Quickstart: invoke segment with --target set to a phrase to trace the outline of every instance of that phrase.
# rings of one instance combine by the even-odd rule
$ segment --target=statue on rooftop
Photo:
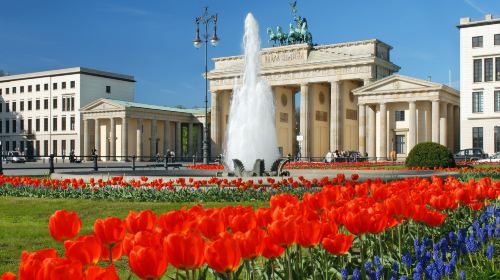
[[[291,11],[292,11],[293,20],[295,24],[291,23],[289,25],[289,33],[283,32],[281,26],[276,27],[276,33],[270,28],[266,29],[269,36],[269,43],[273,42],[273,46],[278,46],[297,44],[304,44],[302,43],[312,44],[312,34],[309,32],[308,27],[307,20],[296,14],[297,12],[297,0],[290,2]]]

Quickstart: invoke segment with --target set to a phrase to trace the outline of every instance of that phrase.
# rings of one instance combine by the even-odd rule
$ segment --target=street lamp
[[[203,163],[206,164],[208,163],[208,77],[208,44],[209,40],[212,46],[217,46],[219,39],[217,36],[217,14],[213,15],[208,15],[208,7],[205,7],[205,10],[203,14],[195,19],[196,27],[196,36],[193,42],[194,48],[200,48],[203,42],[205,45],[205,121],[203,131]],[[204,23],[205,27],[205,32],[200,39],[199,25]],[[213,26],[213,33],[210,39],[209,38],[210,36],[208,30],[211,22]]]

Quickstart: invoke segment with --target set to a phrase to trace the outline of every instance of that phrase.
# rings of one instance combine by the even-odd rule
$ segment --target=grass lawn
[[[196,203],[161,203],[100,201],[69,199],[48,199],[32,198],[0,197],[0,274],[6,271],[14,271],[17,275],[21,252],[25,250],[32,251],[50,247],[55,248],[61,257],[63,252],[62,245],[52,240],[49,233],[47,224],[50,216],[55,210],[62,209],[77,211],[83,223],[81,234],[92,233],[95,219],[116,216],[124,219],[130,210],[142,210],[149,209],[158,214],[185,206],[190,207]],[[117,265],[121,279],[127,279],[128,273],[126,261],[122,260]],[[247,203],[233,203],[235,205],[267,206],[269,202],[249,202]],[[223,207],[232,203],[205,203],[203,207]]]

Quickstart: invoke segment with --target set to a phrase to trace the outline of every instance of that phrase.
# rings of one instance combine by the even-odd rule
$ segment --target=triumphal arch
[[[273,89],[276,112],[276,127],[279,147],[284,155],[298,153],[297,136],[299,136],[301,157],[323,157],[328,150],[359,150],[360,146],[359,140],[358,103],[357,97],[352,90],[394,74],[400,67],[391,62],[390,57],[391,46],[376,39],[324,45],[299,44],[266,48],[262,50],[261,63],[261,75]],[[242,73],[243,56],[228,56],[213,59],[215,66],[208,74],[211,96],[211,139],[212,155],[222,153],[224,149],[227,124],[232,93]],[[300,110],[296,112],[295,95],[300,93]],[[300,119],[294,116],[300,112]]]

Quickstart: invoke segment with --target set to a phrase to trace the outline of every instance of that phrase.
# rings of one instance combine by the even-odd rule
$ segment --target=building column
[[[220,123],[221,115],[221,107],[219,103],[221,98],[219,96],[220,92],[211,92],[211,128],[210,137],[212,142],[211,149],[211,157],[215,156],[219,154],[221,149],[222,143],[219,136],[221,121]],[[207,141],[211,141],[208,138]]]
[[[99,119],[96,118],[95,121],[95,140],[94,147],[97,151],[97,155],[99,156],[101,155],[100,142],[101,137],[100,136],[100,124]]]
[[[136,134],[136,156],[137,156],[139,161],[141,161],[143,154],[143,130],[142,132],[143,120],[141,119],[137,119]]]
[[[310,149],[309,144],[312,140],[310,137],[311,134],[310,131],[312,129],[310,126],[311,121],[310,114],[310,96],[309,91],[308,84],[301,84],[301,94],[300,99],[301,97],[300,120],[300,132],[303,138],[301,149],[301,156],[306,157],[310,156]]]
[[[115,120],[114,118],[110,118],[110,157],[112,161],[116,161],[116,133]]]
[[[447,104],[443,102],[439,105],[441,106],[440,111],[440,120],[439,118],[440,126],[440,130],[439,143],[442,145],[447,146]]]
[[[198,125],[198,130],[197,128],[198,134],[198,142],[196,147],[197,147],[195,152],[198,159],[203,157],[203,124],[200,125]]]
[[[127,118],[125,117],[122,118],[121,135],[121,154],[122,156],[121,161],[127,161],[128,157],[128,125]]]
[[[361,155],[363,158],[366,152],[366,124],[365,126],[366,120],[366,106],[363,104],[359,104],[358,106],[359,134],[359,151]]]
[[[439,134],[440,130],[440,107],[439,100],[435,100],[433,101],[432,102],[432,142],[439,143],[440,138]]]
[[[330,92],[330,151],[340,150],[342,145],[341,136],[341,130],[342,126],[341,124],[342,120],[341,107],[341,81],[333,81],[329,83],[331,87]]]
[[[372,157],[372,158],[376,157],[376,145],[375,134],[376,130],[375,129],[376,123],[375,112],[375,108],[369,105],[366,107],[367,113],[366,111],[367,117],[367,134],[368,134],[366,146],[367,146],[368,153],[368,157]]]
[[[381,103],[379,104],[380,112],[380,148],[379,155],[383,160],[387,159],[387,107],[386,103]]]
[[[454,106],[454,131],[454,150],[456,151],[460,150],[460,128],[461,130],[460,121],[460,110],[459,106]]]
[[[191,160],[193,153],[193,140],[192,142],[193,134],[192,135],[193,128],[193,124],[191,121],[188,125],[188,156]]]
[[[167,150],[169,150],[169,135],[170,123],[168,120],[164,120],[164,124],[163,139],[163,155],[166,155]]]
[[[156,150],[157,136],[157,121],[156,119],[152,119],[151,122],[151,135],[150,148],[150,152],[152,157],[156,155],[158,151]]]
[[[84,119],[83,124],[83,133],[84,137],[83,142],[83,154],[81,158],[82,161],[90,161],[90,158],[85,158],[88,156],[90,156],[89,145],[89,139],[90,141],[89,132],[89,121],[88,119]]]
[[[448,147],[450,151],[454,152],[454,113],[453,106],[451,103],[447,105],[447,119],[446,117],[447,125],[447,147]]]
[[[416,113],[416,102],[414,101],[410,101],[409,104],[409,126],[408,141],[407,139],[408,144],[407,155],[416,144],[417,127],[416,118],[417,118]]]
[[[175,154],[177,158],[180,158],[181,156],[182,148],[181,143],[182,145],[182,133],[181,122],[176,122],[176,126],[175,145]]]

